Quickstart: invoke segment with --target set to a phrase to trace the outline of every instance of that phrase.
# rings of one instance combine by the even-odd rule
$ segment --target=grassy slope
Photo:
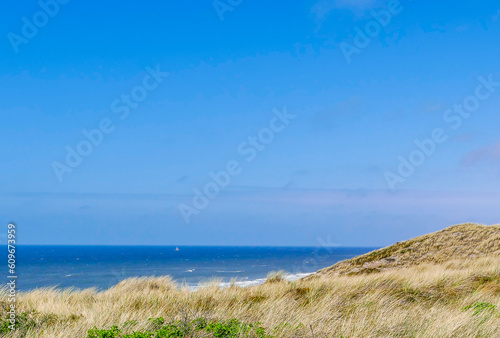
[[[440,231],[422,236],[402,242],[338,263],[331,267],[319,271],[318,274],[324,274],[333,275],[378,272],[388,269],[406,267],[426,263],[440,263],[455,259],[466,259],[485,256],[500,257],[500,225],[487,226],[468,223],[452,226]]]
[[[279,279],[257,287],[219,289],[215,284],[195,292],[175,286],[169,278],[129,279],[104,292],[89,290],[75,291],[37,290],[19,295],[19,306],[24,311],[37,311],[29,314],[31,326],[28,330],[19,330],[16,337],[86,337],[88,329],[93,327],[106,328],[117,325],[126,332],[143,331],[151,327],[148,318],[155,317],[185,321],[201,317],[220,320],[235,318],[248,323],[262,322],[268,333],[278,337],[312,337],[311,329],[317,337],[500,337],[500,260],[498,254],[498,227],[484,227],[473,225],[463,225],[450,228],[359,257],[351,261],[357,266],[389,256],[397,256],[402,268],[386,269],[379,273],[349,275],[345,272],[353,268],[342,265],[322,271],[313,278],[290,283]],[[405,259],[409,247],[413,247],[414,261]],[[453,252],[463,252],[458,260],[453,259]],[[435,245],[446,239],[439,250]],[[463,247],[456,250],[456,244]]]

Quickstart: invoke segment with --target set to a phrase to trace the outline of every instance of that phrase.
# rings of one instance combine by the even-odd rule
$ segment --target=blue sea
[[[275,247],[217,247],[183,246],[178,247],[166,246],[18,246],[16,256],[18,290],[25,291],[45,287],[71,288],[87,288],[94,287],[100,290],[106,289],[127,278],[142,276],[170,276],[180,284],[185,284],[192,289],[196,289],[200,284],[215,278],[219,278],[222,286],[226,285],[235,277],[238,285],[247,286],[264,282],[268,272],[282,270],[288,273],[287,279],[296,279],[343,260],[371,251],[376,248],[353,248]]]

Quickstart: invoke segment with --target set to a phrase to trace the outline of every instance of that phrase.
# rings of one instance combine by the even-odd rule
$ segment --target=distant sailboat
[[[177,247],[176,246],[175,251],[179,251],[179,248]]]

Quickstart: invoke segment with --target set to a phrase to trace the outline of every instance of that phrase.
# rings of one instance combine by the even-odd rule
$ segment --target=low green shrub
[[[37,327],[37,322],[33,318],[33,312],[27,313],[29,312],[23,312],[16,316],[15,320],[14,329],[17,331],[25,331]],[[10,319],[8,314],[5,318],[0,318],[0,333],[10,333],[12,325],[9,319]]]
[[[88,338],[173,338],[198,337],[197,332],[200,337],[206,337],[209,333],[211,337],[220,338],[273,338],[273,336],[266,333],[265,329],[259,323],[253,324],[246,324],[236,319],[232,319],[224,321],[215,321],[217,320],[208,321],[204,318],[200,318],[186,322],[174,321],[166,324],[163,318],[149,318],[148,320],[154,328],[152,331],[135,332],[127,334],[121,334],[120,330],[117,326],[113,326],[109,329],[98,329],[96,326],[88,331]]]
[[[120,331],[117,326],[112,326],[110,330],[103,329],[99,329],[95,327],[92,329],[88,331],[88,338],[112,338],[119,337]]]

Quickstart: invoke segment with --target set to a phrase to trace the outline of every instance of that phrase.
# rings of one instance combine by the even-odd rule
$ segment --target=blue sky
[[[496,1],[470,2],[442,1],[438,4],[424,1],[328,0],[296,2],[242,1],[143,2],[135,3],[86,1],[50,2],[52,15],[39,14],[43,7],[36,1],[8,2],[0,15],[0,132],[2,136],[0,176],[0,222],[17,222],[19,242],[29,244],[268,245],[316,245],[328,237],[333,245],[380,246],[463,222],[497,223],[500,198],[500,139],[498,135],[500,94],[500,44],[500,6]],[[197,210],[192,198],[214,180],[209,174],[226,170],[229,161],[237,161],[240,171],[209,200],[208,206]],[[103,121],[110,127],[75,167],[67,166],[68,147],[74,150],[86,139],[82,132],[98,128]],[[264,135],[273,121],[283,127],[249,162],[238,146],[255,136]],[[444,136],[402,177],[399,167],[419,151],[414,140],[429,140],[437,128]],[[474,102],[477,86],[485,98],[456,126],[451,120],[453,105]],[[124,109],[123,95],[147,96],[134,104],[125,118],[112,107],[114,102]],[[397,8],[384,26],[374,18]],[[287,124],[274,118],[277,111],[294,117]],[[149,74],[155,69],[168,74],[157,81]],[[345,57],[345,45],[357,48],[357,52]],[[180,205],[196,210],[187,218]],[[388,172],[400,178],[391,185],[387,179]],[[139,90],[145,82],[156,86],[153,90]],[[54,172],[54,164],[68,171]],[[361,47],[362,33],[369,42]]]

